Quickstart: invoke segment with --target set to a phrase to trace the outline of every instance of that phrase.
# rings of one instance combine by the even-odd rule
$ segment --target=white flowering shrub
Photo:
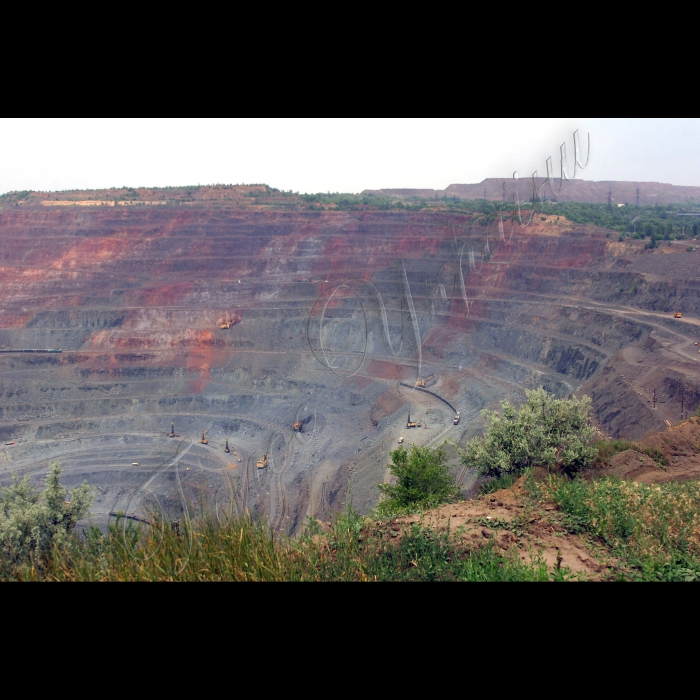
[[[69,533],[80,519],[86,517],[93,500],[94,490],[85,482],[69,494],[60,481],[61,468],[59,462],[51,464],[43,493],[30,483],[28,476],[21,480],[14,478],[12,486],[0,489],[0,564],[9,565],[25,562],[49,553],[54,545],[65,544]]]
[[[526,391],[527,401],[517,409],[507,401],[501,402],[502,412],[486,410],[482,412],[488,424],[485,434],[469,441],[461,455],[462,463],[469,467],[474,467],[482,474],[492,476],[521,472],[531,466],[559,466],[566,472],[571,474],[592,463],[597,454],[597,449],[591,445],[594,431],[590,424],[589,415],[591,399],[585,396],[581,399],[555,399],[541,389]]]

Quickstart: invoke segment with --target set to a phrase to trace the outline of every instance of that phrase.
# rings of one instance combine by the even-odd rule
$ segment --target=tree
[[[462,452],[461,460],[466,466],[478,469],[479,473],[490,476],[499,476],[504,473],[517,474],[529,467],[559,465],[566,473],[571,474],[592,463],[598,451],[591,445],[594,431],[589,422],[590,398],[554,399],[542,388],[526,391],[527,401],[518,409],[506,401],[501,402],[502,412],[486,410],[482,412],[488,424],[485,434],[469,441]]]
[[[69,533],[80,519],[86,517],[93,500],[94,490],[85,482],[69,494],[60,482],[61,466],[55,461],[49,468],[44,494],[29,482],[29,476],[20,481],[15,475],[12,486],[0,489],[0,558],[3,564],[17,564],[49,553],[54,545],[65,544]]]
[[[434,449],[426,446],[420,447],[413,445],[409,451],[402,447],[389,453],[393,463],[388,467],[397,480],[395,485],[379,484],[379,490],[388,497],[380,505],[380,511],[389,511],[399,509],[406,509],[416,506],[435,506],[452,500],[460,494],[460,490],[450,473],[444,446]]]

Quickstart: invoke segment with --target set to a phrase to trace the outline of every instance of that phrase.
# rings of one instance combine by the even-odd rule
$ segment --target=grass
[[[611,441],[599,441],[594,444],[598,451],[598,455],[594,461],[594,465],[601,466],[609,461],[614,455],[627,450],[633,450],[649,456],[662,467],[668,466],[668,461],[664,457],[662,452],[658,449],[640,445],[636,443],[625,440],[615,440]]]
[[[322,534],[312,527],[297,541],[277,536],[245,517],[221,525],[211,518],[204,518],[190,529],[182,527],[179,534],[163,523],[148,527],[118,524],[105,535],[93,528],[81,540],[73,539],[69,545],[55,550],[47,560],[28,562],[5,573],[4,579],[71,581],[452,581],[545,581],[553,578],[543,561],[534,560],[528,564],[490,544],[472,552],[457,545],[449,533],[439,533],[415,524],[400,537],[386,522],[374,522],[368,528],[368,521],[349,511],[333,520],[328,531]]]
[[[502,489],[506,489],[512,486],[517,481],[521,474],[505,473],[498,477],[493,478],[486,481],[479,487],[478,495],[483,495],[490,494]]]
[[[593,481],[548,475],[548,480],[537,483],[533,478],[526,479],[526,490],[537,499],[554,501],[565,515],[566,524],[572,532],[587,532],[597,537],[610,547],[611,552],[629,567],[630,577],[645,580],[700,580],[700,483],[692,482],[649,485],[607,477]]]

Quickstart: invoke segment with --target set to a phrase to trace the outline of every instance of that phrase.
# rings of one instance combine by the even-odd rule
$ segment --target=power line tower
[[[612,210],[612,192],[613,191],[609,190],[608,195],[608,209],[611,210]]]
[[[652,408],[655,409],[656,407],[657,400],[657,396],[656,389],[653,390]]]
[[[485,186],[484,191],[484,200],[488,199],[487,198],[487,189]]]
[[[638,186],[636,189],[636,206],[639,207],[640,205],[640,190]]]

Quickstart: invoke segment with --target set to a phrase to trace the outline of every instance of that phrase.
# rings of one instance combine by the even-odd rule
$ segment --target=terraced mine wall
[[[449,437],[462,441],[481,430],[480,411],[503,399],[520,400],[526,388],[541,386],[561,397],[585,392],[593,397],[596,422],[606,435],[634,437],[680,419],[680,409],[693,410],[700,400],[697,343],[700,339],[698,255],[676,246],[647,252],[637,243],[622,244],[591,228],[560,230],[553,226],[516,230],[510,240],[476,226],[468,217],[434,212],[344,212],[217,210],[202,204],[187,207],[31,207],[0,212],[0,274],[4,291],[0,316],[0,445],[0,473],[5,484],[14,472],[41,479],[53,458],[62,461],[69,485],[85,478],[99,488],[93,516],[103,525],[118,510],[146,520],[149,504],[166,509],[173,519],[187,517],[185,507],[205,498],[223,515],[246,509],[281,531],[295,532],[307,516],[324,516],[350,499],[362,511],[376,504],[390,452],[404,433],[407,409],[425,426],[406,434],[407,443],[436,444]],[[410,389],[418,378],[432,374],[437,378],[430,390],[461,412],[460,425],[426,393]]]

